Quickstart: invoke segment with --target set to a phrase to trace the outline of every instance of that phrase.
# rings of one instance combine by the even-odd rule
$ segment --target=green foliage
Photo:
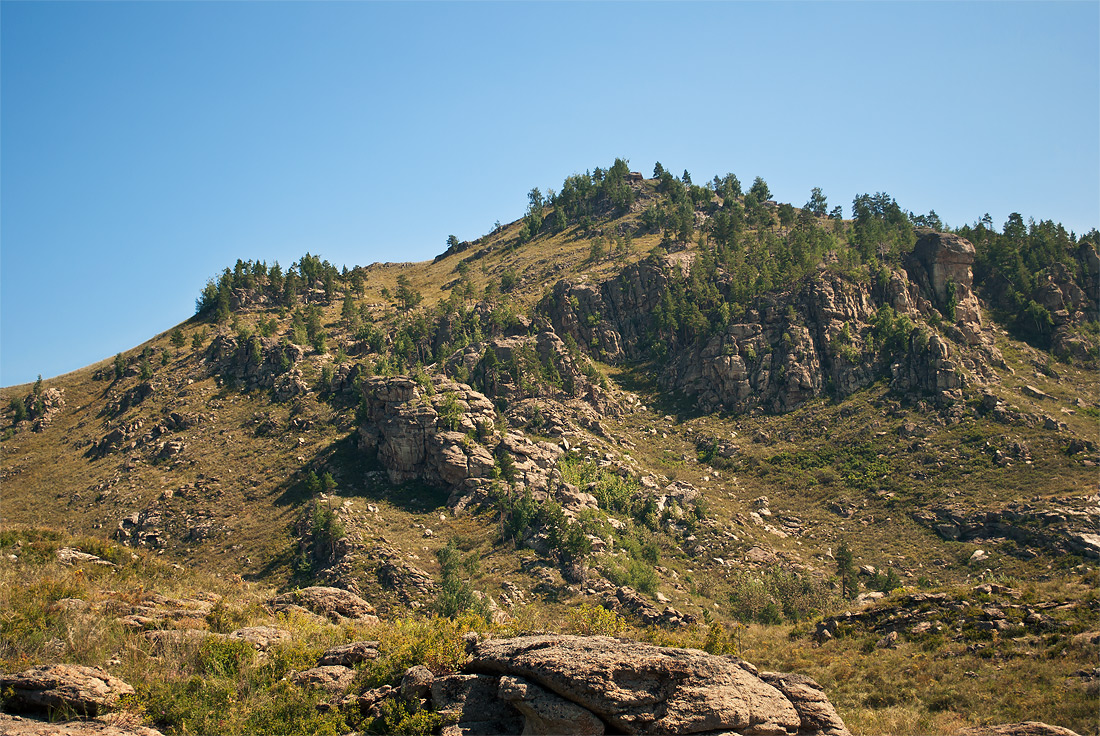
[[[252,662],[255,652],[252,645],[248,642],[241,640],[208,637],[203,640],[196,653],[196,667],[198,672],[208,677],[227,678],[234,679],[238,677],[245,666]]]
[[[605,468],[599,468],[594,461],[582,459],[574,454],[567,454],[560,459],[558,465],[564,481],[593,494],[601,508],[611,512],[630,513],[640,492],[637,482],[630,478],[621,476]]]
[[[441,568],[442,583],[435,603],[435,611],[438,615],[452,619],[469,612],[474,613],[484,618],[488,615],[487,605],[475,595],[467,578],[476,573],[478,564],[478,553],[474,551],[464,558],[459,550],[455,538],[450,538],[446,546],[436,551],[436,556]]]
[[[178,349],[183,347],[185,343],[185,339],[183,331],[178,327],[171,332],[170,341],[173,346]]]
[[[872,329],[873,345],[877,347],[881,356],[887,359],[903,354],[908,351],[910,336],[916,325],[905,315],[898,315],[891,306],[883,304],[877,311],[872,319]]]
[[[440,407],[439,418],[442,426],[449,431],[457,431],[461,425],[462,418],[464,414],[463,410],[456,393],[452,391],[449,391],[444,394],[442,403]]]
[[[900,256],[911,251],[916,238],[912,222],[895,200],[886,193],[881,192],[874,195],[864,194],[857,196],[853,201],[853,216],[852,245],[866,264],[878,260],[896,263],[900,261]]]
[[[731,617],[744,623],[778,624],[784,621],[797,622],[820,614],[828,605],[831,596],[821,582],[785,569],[774,567],[759,572],[737,571],[730,577],[731,589],[728,595]]]
[[[858,594],[859,586],[853,555],[848,546],[846,541],[842,541],[835,555],[837,575],[841,583],[842,594],[849,599],[854,597]]]
[[[126,366],[126,363],[120,352],[115,356],[113,365],[116,380],[122,378],[124,374]]]
[[[643,560],[629,557],[627,560],[607,559],[600,569],[602,574],[615,585],[622,586],[628,586],[648,595],[654,595],[657,591],[659,581],[656,572],[651,564]]]
[[[408,736],[429,736],[437,731],[442,722],[442,715],[431,711],[420,709],[418,704],[407,703],[399,699],[391,698],[383,701],[380,706],[380,715],[371,722],[367,733],[382,734],[398,734]]]
[[[10,399],[9,406],[12,413],[12,424],[14,425],[27,419],[27,410],[24,398],[19,396],[15,396]]]
[[[406,311],[418,306],[423,299],[422,293],[413,288],[406,275],[402,274],[397,277],[397,288],[395,294],[397,300]]]
[[[569,609],[569,630],[575,634],[585,636],[618,636],[626,630],[627,624],[624,618],[616,612],[600,606],[593,606],[586,603]]]

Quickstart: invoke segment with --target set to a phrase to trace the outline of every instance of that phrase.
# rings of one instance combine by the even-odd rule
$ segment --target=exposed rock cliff
[[[672,343],[659,377],[661,386],[693,397],[701,410],[747,411],[758,407],[773,412],[789,411],[808,400],[827,394],[846,396],[884,377],[891,377],[897,390],[929,393],[950,399],[971,373],[980,379],[988,374],[985,363],[1000,363],[972,287],[973,245],[954,234],[924,233],[901,269],[880,273],[863,282],[822,269],[792,289],[761,295],[739,318],[712,325],[706,337],[684,344]],[[556,331],[607,362],[644,359],[654,328],[653,315],[669,285],[692,269],[692,259],[678,254],[660,259],[652,258],[625,269],[615,278],[597,285],[560,280],[539,306]],[[974,354],[965,362],[954,358],[957,351]],[[941,338],[930,325],[940,325]]]

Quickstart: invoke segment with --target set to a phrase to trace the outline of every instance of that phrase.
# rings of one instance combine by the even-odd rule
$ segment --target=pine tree
[[[843,595],[847,598],[854,598],[858,591],[857,573],[852,552],[845,541],[840,544],[835,557],[837,569],[837,574],[840,579]]]

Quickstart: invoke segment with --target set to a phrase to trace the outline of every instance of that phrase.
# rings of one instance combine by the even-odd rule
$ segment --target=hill
[[[456,640],[462,627],[602,633],[603,610],[634,638],[736,653],[764,667],[814,676],[853,732],[952,732],[989,723],[1040,720],[1090,733],[1096,729],[1096,418],[1100,233],[1077,236],[1052,223],[1012,216],[999,233],[986,220],[947,233],[936,216],[907,213],[885,193],[856,197],[853,220],[842,220],[817,189],[801,209],[773,201],[762,178],[745,191],[731,174],[699,187],[659,169],[647,180],[618,162],[566,180],[557,194],[532,190],[526,216],[471,243],[452,239],[434,262],[341,268],[308,253],[290,267],[238,261],[201,290],[194,318],[115,359],[38,385],[3,389],[3,521],[9,600],[1,669],[47,662],[102,665],[103,649],[76,646],[57,602],[71,597],[70,572],[49,558],[70,534],[85,551],[125,560],[106,540],[133,550],[141,564],[196,571],[182,591],[157,573],[147,583],[160,594],[187,597],[216,590],[227,618],[278,625],[279,611],[260,609],[279,592],[330,585],[369,600],[386,631],[400,639],[415,624]],[[120,590],[82,584],[83,598],[100,602],[108,629],[113,601],[140,599],[143,573],[134,571]],[[202,698],[146,720],[175,733],[211,704]],[[267,707],[252,699],[227,728],[242,728]],[[61,583],[45,591],[28,573],[32,562]],[[361,675],[357,689],[397,683],[390,674]],[[206,611],[190,624],[216,632],[226,624]],[[359,636],[353,625],[309,641]],[[184,629],[155,617],[137,629]],[[250,698],[274,688],[277,678],[253,685]],[[20,597],[48,612],[30,616]]]

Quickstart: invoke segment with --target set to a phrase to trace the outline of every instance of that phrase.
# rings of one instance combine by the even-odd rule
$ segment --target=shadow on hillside
[[[326,473],[331,474],[336,483],[333,495],[340,497],[355,497],[388,502],[402,510],[413,513],[425,513],[445,506],[449,495],[449,490],[417,482],[395,485],[390,482],[384,468],[375,455],[361,450],[354,432],[321,449],[304,467],[275,488],[277,506],[295,506],[305,504],[313,498],[318,491],[316,486],[311,487],[311,474],[321,480]]]
[[[658,368],[651,362],[630,365],[622,366],[621,371],[615,378],[615,382],[624,390],[637,394],[657,413],[675,416],[679,422],[705,415],[697,406],[693,400],[678,391],[667,391],[660,388],[656,379]]]

